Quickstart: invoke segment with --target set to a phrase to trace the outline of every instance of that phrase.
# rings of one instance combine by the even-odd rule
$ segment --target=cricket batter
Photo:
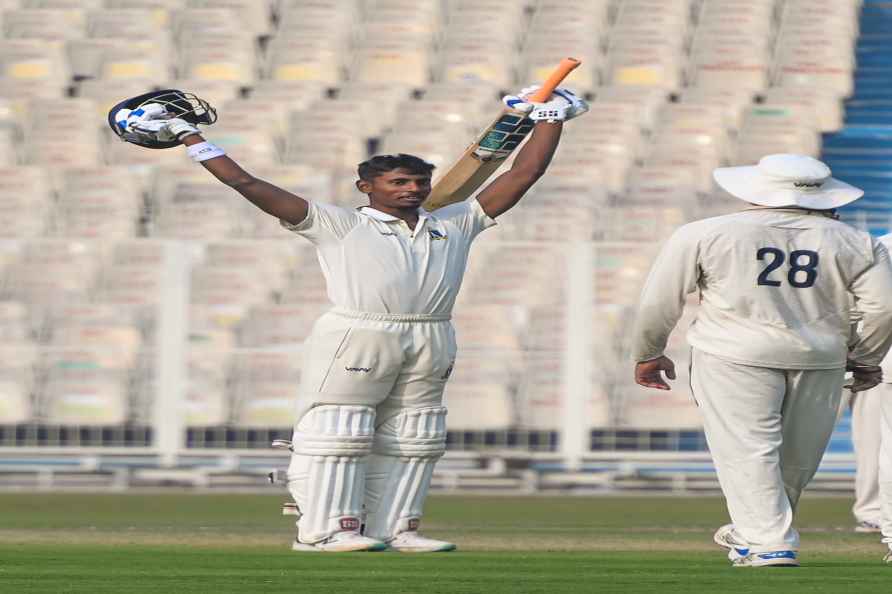
[[[376,156],[359,165],[357,189],[368,196],[369,205],[354,210],[304,199],[250,175],[182,118],[158,119],[145,107],[120,117],[122,129],[160,141],[181,140],[191,157],[262,210],[281,220],[281,225],[315,244],[333,308],[317,320],[308,342],[298,401],[287,484],[299,510],[298,533],[292,548],[298,551],[369,551],[386,549],[408,552],[453,551],[455,544],[423,537],[417,532],[435,463],[445,452],[446,429],[443,391],[456,357],[456,341],[450,317],[466,266],[470,245],[479,233],[496,224],[493,219],[512,208],[545,171],[559,142],[563,122],[587,111],[586,103],[571,93],[554,94],[548,103],[514,103],[523,97],[504,97],[536,122],[533,133],[509,169],[472,198],[429,213],[419,208],[431,190],[432,165],[407,154]]]
[[[681,315],[686,295],[699,290],[701,305],[686,337],[692,346],[691,388],[703,417],[705,432],[732,523],[717,530],[714,541],[729,549],[729,558],[735,566],[798,566],[799,536],[792,523],[800,494],[815,473],[827,445],[836,418],[846,369],[853,372],[852,391],[861,392],[881,382],[880,363],[892,343],[892,267],[887,249],[868,234],[838,221],[833,210],[859,199],[864,192],[831,177],[830,167],[812,157],[783,154],[763,157],[757,166],[720,168],[713,175],[720,187],[751,205],[740,212],[693,222],[678,229],[662,248],[643,289],[633,344],[636,383],[648,387],[669,390],[661,373],[674,380],[674,363],[663,354],[669,335]],[[850,338],[851,298],[862,319],[859,335]]]

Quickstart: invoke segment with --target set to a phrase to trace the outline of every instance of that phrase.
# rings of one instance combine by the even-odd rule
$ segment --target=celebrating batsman
[[[642,294],[633,346],[636,382],[649,388],[670,389],[661,373],[674,380],[674,363],[663,354],[669,335],[681,315],[686,295],[699,290],[701,305],[686,337],[692,346],[691,388],[703,417],[705,433],[732,522],[716,531],[715,541],[729,550],[729,559],[737,566],[798,566],[799,536],[792,523],[800,494],[815,473],[835,423],[846,369],[853,371],[852,391],[863,391],[881,382],[880,363],[892,343],[892,267],[887,249],[868,234],[838,221],[833,210],[860,198],[864,192],[831,177],[830,169],[820,161],[800,155],[769,155],[756,166],[721,168],[713,173],[718,185],[751,205],[741,212],[685,224],[668,240],[654,264]],[[850,340],[851,298],[862,319],[860,333]]]
[[[199,134],[195,115],[178,98],[173,102],[146,95],[121,105],[110,117],[125,139],[147,146],[185,143],[189,154],[217,178],[316,246],[333,308],[317,320],[308,341],[300,387],[287,485],[299,511],[294,551],[366,551],[386,549],[409,552],[449,551],[453,544],[420,536],[418,528],[435,463],[445,452],[446,427],[442,393],[455,361],[456,343],[450,315],[461,284],[471,243],[480,232],[495,224],[493,219],[513,207],[548,167],[561,135],[562,122],[585,112],[588,106],[570,92],[557,93],[546,103],[534,103],[517,96],[505,97],[505,103],[536,122],[531,137],[518,153],[512,167],[479,192],[477,197],[429,213],[420,208],[431,190],[432,165],[408,154],[377,156],[359,164],[357,188],[368,197],[369,205],[355,210],[305,199],[252,176]]]

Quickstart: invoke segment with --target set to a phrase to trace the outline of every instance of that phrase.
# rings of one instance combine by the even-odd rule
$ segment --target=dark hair
[[[409,171],[413,174],[430,176],[435,168],[433,164],[429,163],[418,157],[412,155],[400,153],[395,155],[377,155],[363,162],[358,165],[358,175],[361,180],[370,181],[382,174],[388,172],[398,169],[405,169]]]

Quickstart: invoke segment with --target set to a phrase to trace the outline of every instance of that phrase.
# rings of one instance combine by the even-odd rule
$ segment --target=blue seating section
[[[824,136],[823,157],[833,171],[834,176],[866,190],[865,197],[849,207],[842,208],[842,219],[867,228],[872,234],[881,235],[892,232],[892,1],[865,0],[861,18],[861,34],[856,48],[857,70],[855,76],[855,92],[846,104],[845,128],[835,133]]]

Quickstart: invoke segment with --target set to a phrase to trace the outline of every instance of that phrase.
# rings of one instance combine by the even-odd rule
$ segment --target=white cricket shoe
[[[884,557],[883,561],[888,564],[892,564],[892,548],[890,548],[890,549]]]
[[[796,551],[790,550],[777,551],[760,553],[752,553],[734,565],[737,566],[762,567],[798,567],[800,565]]]
[[[398,534],[394,538],[387,542],[390,550],[401,552],[414,553],[441,552],[452,551],[456,549],[456,545],[448,542],[424,537],[420,535],[417,531],[405,531]]]
[[[854,531],[858,533],[881,533],[881,528],[879,523],[870,521],[860,521],[855,525]]]
[[[358,532],[346,531],[342,531],[336,533],[324,540],[314,544],[308,544],[302,543],[295,539],[292,545],[292,550],[299,552],[349,552],[372,551],[382,551],[387,549],[387,545],[380,541],[360,535]]]
[[[751,553],[749,547],[736,533],[732,524],[728,524],[719,528],[714,535],[714,542],[723,547],[729,549],[728,557],[734,567],[800,566],[796,551],[789,550],[759,553]]]
[[[729,549],[728,557],[731,562],[736,565],[740,561],[749,555],[749,546],[735,533],[733,524],[727,524],[720,527],[714,534],[714,542],[720,546]]]

